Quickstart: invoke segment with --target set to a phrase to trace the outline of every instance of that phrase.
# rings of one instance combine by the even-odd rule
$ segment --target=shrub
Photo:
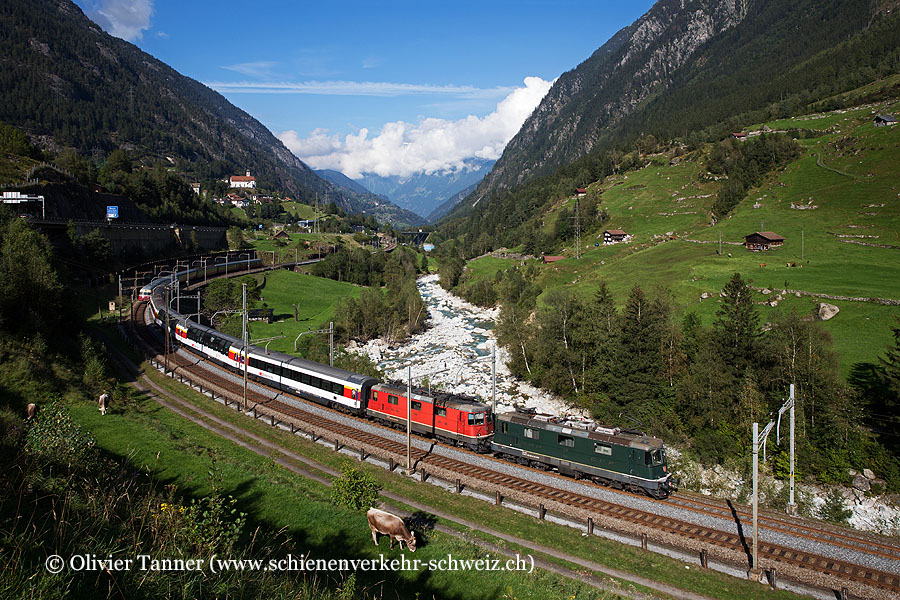
[[[333,504],[350,508],[356,510],[366,510],[374,504],[382,487],[371,474],[357,470],[350,462],[344,462],[341,467],[342,476],[334,481],[331,493],[331,500]]]

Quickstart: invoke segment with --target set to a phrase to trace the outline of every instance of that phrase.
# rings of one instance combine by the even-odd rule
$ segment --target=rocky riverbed
[[[428,329],[400,345],[390,345],[382,340],[373,340],[363,345],[347,347],[371,358],[390,378],[406,382],[407,367],[411,367],[413,386],[422,385],[428,381],[433,385],[454,393],[476,397],[490,404],[492,396],[492,351],[495,345],[492,329],[499,313],[498,309],[485,309],[471,304],[449,293],[438,284],[438,275],[429,275],[418,279],[420,293],[428,308]],[[496,353],[497,389],[498,412],[507,412],[517,405],[552,414],[579,414],[553,395],[513,377],[506,365],[508,357],[505,350],[498,347]]]

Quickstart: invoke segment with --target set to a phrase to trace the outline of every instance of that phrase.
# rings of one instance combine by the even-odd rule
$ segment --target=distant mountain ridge
[[[22,128],[40,145],[56,149],[72,147],[84,156],[102,156],[120,147],[137,156],[168,157],[177,169],[196,181],[215,180],[250,169],[260,186],[277,189],[304,202],[327,195],[348,212],[365,212],[393,222],[414,221],[418,218],[386,202],[376,206],[369,198],[334,186],[317,176],[257,120],[199,82],[185,76],[127,42],[106,34],[69,0],[7,0],[0,4],[0,121]]]
[[[782,3],[759,0],[661,0],[633,24],[619,31],[581,64],[561,76],[509,144],[491,172],[454,214],[459,215],[482,199],[493,197],[534,177],[548,174],[592,151],[621,147],[648,133],[666,139],[715,126],[740,128],[741,115],[781,102],[787,115],[809,97],[809,92],[818,88],[818,98],[827,97],[827,66],[811,74],[802,67],[828,48],[836,48],[898,5],[896,1],[822,0],[797,0]],[[834,93],[845,83],[832,74]],[[873,48],[866,60],[883,49]]]
[[[494,165],[495,161],[484,159],[473,158],[466,160],[467,168],[447,173],[420,173],[407,177],[394,176],[384,177],[372,174],[366,174],[355,181],[374,193],[384,197],[401,207],[426,218],[449,199],[458,195],[461,190],[467,189],[481,181]]]

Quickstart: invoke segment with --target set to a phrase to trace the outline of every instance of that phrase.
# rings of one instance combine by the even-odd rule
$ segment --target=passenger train
[[[411,429],[418,434],[544,470],[552,469],[577,478],[585,478],[620,489],[643,491],[656,498],[664,498],[677,489],[677,482],[668,471],[662,441],[641,433],[577,424],[555,417],[516,412],[493,416],[489,406],[471,399],[445,393],[415,389],[408,400],[406,386],[379,381],[375,378],[252,345],[245,346],[241,340],[195,322],[166,306],[165,288],[176,278],[180,281],[199,274],[202,269],[193,269],[153,280],[140,290],[139,299],[148,301],[156,324],[165,330],[168,315],[169,335],[179,343],[217,363],[237,372],[247,371],[249,377],[291,394],[399,428],[406,428],[407,407],[411,407]],[[230,264],[245,269],[259,265],[259,258]],[[227,269],[228,265],[218,265],[205,274],[216,274]]]

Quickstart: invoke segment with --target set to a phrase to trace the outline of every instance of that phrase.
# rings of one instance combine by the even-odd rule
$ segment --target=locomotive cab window
[[[413,411],[414,410],[421,410],[422,408],[422,403],[419,401],[412,401],[411,406]]]
[[[650,465],[659,465],[663,463],[663,454],[662,450],[654,450],[646,453],[645,464]]]
[[[485,417],[484,413],[468,413],[468,425],[483,425],[485,421]]]
[[[442,417],[446,417],[447,413],[446,408],[442,407],[435,407],[435,416]]]
[[[392,405],[398,405],[399,401],[398,397],[394,395],[388,395],[388,403]]]
[[[571,436],[559,434],[558,437],[558,445],[566,447],[574,447],[574,438]]]
[[[535,440],[539,439],[539,431],[534,429],[526,428],[524,430],[524,437],[529,439],[533,439]]]
[[[612,447],[607,444],[594,442],[594,452],[598,454],[610,456],[612,455]]]

